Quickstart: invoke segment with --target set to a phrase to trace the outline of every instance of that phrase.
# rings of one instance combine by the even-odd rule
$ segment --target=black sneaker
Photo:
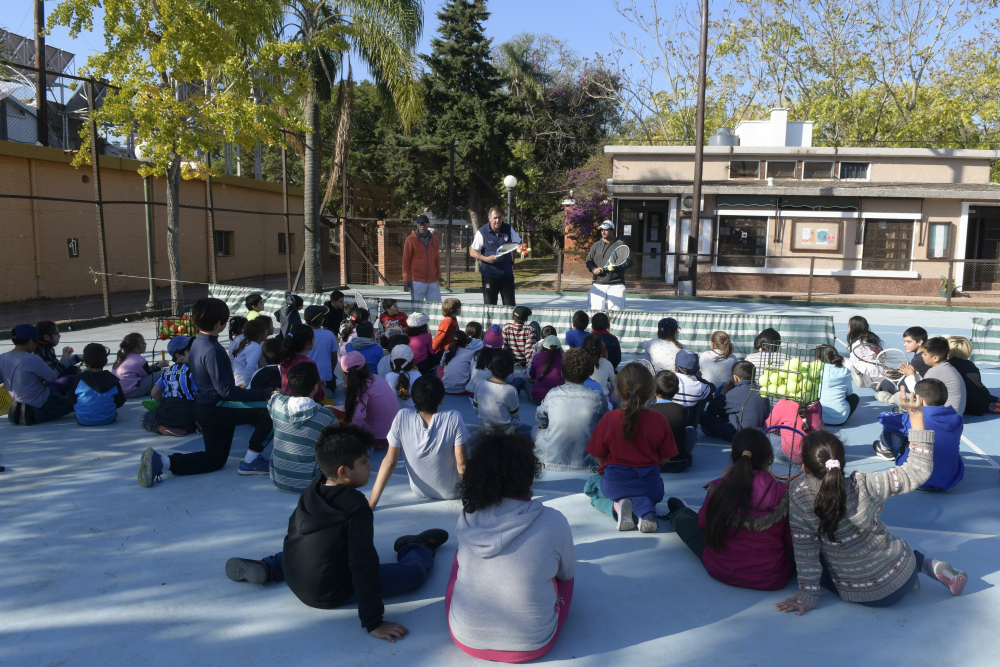
[[[875,440],[873,443],[873,450],[876,455],[889,460],[895,460],[895,456],[890,448],[886,446],[879,440]]]
[[[262,561],[239,558],[232,558],[227,561],[225,568],[227,577],[236,582],[245,581],[253,584],[262,585],[271,580],[271,570],[269,566]]]
[[[406,545],[412,543],[422,544],[434,551],[448,541],[449,536],[448,532],[442,529],[429,529],[422,532],[418,535],[407,535],[399,537],[394,544],[394,551],[398,553]]]
[[[667,506],[670,514],[671,514],[678,510],[686,507],[686,504],[681,500],[675,497],[671,497],[667,499]]]

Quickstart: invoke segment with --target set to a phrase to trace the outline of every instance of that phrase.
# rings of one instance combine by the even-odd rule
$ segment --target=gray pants
[[[162,371],[157,371],[152,374],[142,377],[133,389],[132,391],[124,393],[126,398],[135,398],[149,395],[154,384],[158,381],[162,374]]]

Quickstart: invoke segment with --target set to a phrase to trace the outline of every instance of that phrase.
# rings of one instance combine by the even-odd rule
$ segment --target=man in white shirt
[[[513,254],[509,253],[501,257],[495,257],[500,246],[510,243],[521,243],[521,238],[509,224],[504,223],[504,214],[501,209],[494,207],[489,210],[489,224],[477,230],[470,249],[470,256],[479,261],[483,288],[484,305],[496,305],[499,293],[505,306],[515,306],[513,263]]]

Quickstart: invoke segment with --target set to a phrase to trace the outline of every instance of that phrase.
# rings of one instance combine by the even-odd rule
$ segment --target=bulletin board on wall
[[[792,251],[842,253],[843,221],[839,220],[820,220],[810,219],[793,221],[792,225],[793,235],[791,247]]]

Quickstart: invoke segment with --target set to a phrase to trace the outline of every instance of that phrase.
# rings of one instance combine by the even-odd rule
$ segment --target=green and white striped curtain
[[[794,316],[773,314],[694,312],[660,312],[625,310],[610,312],[611,332],[619,337],[623,353],[641,353],[643,341],[657,338],[657,322],[664,317],[675,317],[680,327],[679,340],[696,353],[709,349],[711,334],[717,330],[726,331],[735,345],[738,356],[743,357],[753,352],[753,340],[764,328],[774,328],[784,340],[808,344],[834,344],[835,334],[833,317],[816,315]],[[226,302],[234,315],[246,314],[244,299],[248,294],[259,293],[266,299],[265,308],[267,312],[277,311],[284,303],[284,292],[212,284],[209,294]],[[458,319],[462,326],[471,321],[478,321],[486,328],[493,324],[510,322],[512,307],[464,303]],[[571,322],[574,309],[562,308],[531,307],[532,319],[542,326],[551,325],[558,331],[560,339],[572,326]],[[440,302],[398,301],[400,311],[408,314],[419,312],[427,314],[432,333],[442,318]],[[306,305],[323,305],[329,294],[298,293]],[[371,310],[376,310],[377,294],[370,294],[365,297]],[[996,350],[1000,350],[1000,329],[998,329]],[[738,302],[730,307],[735,311],[742,307]],[[353,300],[352,294],[347,293],[347,301]],[[373,322],[378,315],[372,312]]]
[[[978,362],[1000,362],[1000,319],[993,319],[973,318],[971,341],[973,349],[972,360]]]

